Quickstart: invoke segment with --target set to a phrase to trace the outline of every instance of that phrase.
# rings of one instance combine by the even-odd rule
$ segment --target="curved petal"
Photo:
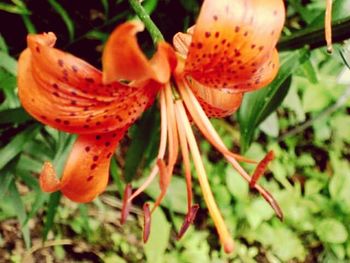
[[[191,44],[189,48],[185,69],[185,73],[191,76],[204,85],[216,88],[228,88],[238,92],[247,91],[259,88],[267,84],[267,80],[271,80],[275,76],[278,67],[277,63],[278,59],[276,55],[275,47],[284,23],[284,6],[282,0],[251,0],[247,1],[241,0],[234,1],[228,0],[214,1],[216,0],[206,0],[203,4],[197,23],[194,30]]]
[[[51,165],[46,163],[40,176],[40,184],[43,190],[47,192],[51,192],[59,190],[68,198],[76,202],[88,202],[92,200],[102,192],[103,192],[108,182],[110,160],[120,139],[122,138],[127,128],[124,128],[107,134],[85,135],[80,135],[75,143],[66,163],[63,173],[62,180],[58,180]]]
[[[159,43],[157,52],[154,54],[153,58],[149,61],[141,50],[137,42],[136,34],[144,29],[144,25],[138,21],[130,21],[132,22],[127,22],[116,28],[107,41],[103,54],[102,60],[103,68],[103,75],[104,83],[111,83],[115,81],[125,80],[130,81],[142,81],[152,79],[158,82],[165,83],[169,81],[171,75],[171,71],[176,67],[176,60],[175,53],[171,47],[166,42]]]
[[[191,90],[192,90],[198,101],[208,117],[222,118],[230,115],[234,113],[239,107],[242,101],[243,97],[243,93],[234,93],[227,89],[213,89],[202,85],[194,80],[190,80],[189,82]]]
[[[116,82],[106,86],[102,82],[102,73],[84,61],[72,55],[53,48],[56,38],[53,33],[28,36],[28,48],[20,55],[18,78],[19,96],[23,106],[30,114],[40,121],[57,129],[73,133],[86,134],[106,132],[120,128],[132,122],[152,103],[161,84],[151,80],[135,83],[129,86]]]

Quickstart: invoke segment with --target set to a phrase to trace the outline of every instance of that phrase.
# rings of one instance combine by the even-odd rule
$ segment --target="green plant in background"
[[[44,160],[53,160],[56,167],[61,168],[74,138],[43,127],[33,121],[20,107],[16,94],[16,62],[9,54],[16,54],[5,32],[0,42],[0,85],[3,96],[0,115],[1,131],[1,210],[1,241],[3,249],[11,243],[9,225],[22,232],[27,245],[33,247],[26,252],[14,245],[11,254],[1,248],[0,253],[7,260],[15,261],[25,257],[39,257],[45,249],[40,249],[42,234],[46,233],[52,247],[50,254],[58,260],[65,258],[84,258],[93,261],[117,262],[122,261],[133,262],[145,257],[151,262],[193,262],[193,259],[207,261],[236,261],[250,262],[267,260],[271,262],[285,262],[294,260],[336,262],[348,260],[350,256],[349,225],[349,181],[350,169],[347,159],[349,155],[349,71],[345,65],[350,62],[347,44],[336,45],[334,54],[329,57],[324,48],[316,49],[324,44],[323,25],[324,1],[314,1],[304,6],[298,1],[288,1],[288,16],[285,31],[280,43],[282,65],[278,77],[268,88],[247,95],[238,115],[239,129],[233,116],[224,120],[212,120],[213,124],[228,147],[234,149],[240,144],[250,158],[261,159],[268,148],[274,150],[277,159],[270,165],[275,181],[268,174],[261,183],[274,193],[284,211],[285,219],[283,223],[273,218],[273,212],[259,197],[250,193],[248,187],[239,177],[205,141],[201,142],[202,156],[212,189],[230,230],[238,240],[235,253],[227,256],[218,250],[211,220],[207,219],[205,210],[200,210],[195,225],[179,242],[174,242],[174,235],[170,226],[181,227],[181,219],[187,210],[185,184],[179,169],[174,172],[180,176],[174,176],[161,208],[154,213],[153,222],[159,229],[152,230],[148,244],[144,246],[140,243],[137,230],[141,212],[136,207],[131,209],[131,217],[123,228],[118,227],[117,217],[122,204],[115,199],[115,195],[121,196],[124,184],[121,178],[121,167],[127,167],[129,179],[147,173],[148,168],[157,151],[157,132],[147,134],[142,132],[149,122],[157,124],[159,119],[154,108],[129,131],[129,139],[124,140],[110,169],[115,184],[108,187],[107,192],[92,204],[81,206],[71,204],[57,194],[48,195],[41,192],[34,174],[38,174]],[[71,41],[68,34],[64,45],[73,46],[86,39],[99,42],[106,40],[106,35],[114,24],[133,14],[122,1],[102,1],[96,8],[103,17],[98,25],[82,30],[68,4],[63,0],[58,2],[75,29]],[[333,5],[334,39],[338,41],[348,38],[346,27],[348,19],[349,2],[337,0]],[[164,14],[170,16],[166,9],[170,2],[145,1],[156,22],[160,20],[165,23]],[[187,14],[175,32],[193,23],[198,3],[184,3]],[[40,25],[35,19],[35,8],[25,1],[27,11],[19,15],[20,20],[25,15],[37,29]],[[146,194],[155,199],[159,194],[156,183],[146,190]],[[200,200],[200,189],[195,184],[194,197],[204,207]],[[122,6],[124,14],[120,12],[113,18],[113,7]],[[14,1],[3,6],[25,6],[21,1]],[[144,138],[150,139],[149,145],[136,143]],[[136,186],[143,183],[141,178],[132,184]],[[22,227],[10,220],[15,216]],[[56,8],[52,6],[52,12],[57,14]],[[57,204],[63,201],[67,206]],[[182,8],[182,1],[177,4]],[[247,165],[246,170],[253,168]],[[60,14],[58,20],[64,17]]]

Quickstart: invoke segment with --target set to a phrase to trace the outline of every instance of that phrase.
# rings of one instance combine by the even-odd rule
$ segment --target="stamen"
[[[236,154],[229,151],[211,124],[210,120],[209,120],[201,106],[189,87],[187,83],[182,79],[177,79],[179,88],[181,95],[184,100],[186,107],[190,113],[194,121],[203,134],[208,140],[211,144],[215,146],[223,155],[227,155],[231,156],[236,160],[252,162],[251,160],[244,157]]]
[[[183,124],[179,118],[178,114],[176,114],[177,125],[178,127],[178,131],[180,142],[182,157],[184,165],[185,173],[186,184],[187,194],[188,208],[188,212],[190,212],[192,204],[192,182],[191,173],[190,160],[188,147],[188,143],[186,138],[185,131]]]
[[[327,47],[327,51],[328,53],[332,53],[333,49],[332,44],[332,0],[326,0],[326,4],[325,21],[325,32]]]
[[[180,78],[177,79],[179,90],[186,106],[186,107],[197,126],[212,145],[217,148],[232,165],[236,170],[247,182],[251,182],[251,177],[247,173],[240,165],[232,154],[226,147],[219,136],[197,100],[191,90],[186,83]],[[256,184],[255,183],[255,188],[271,206],[275,211],[279,219],[283,220],[283,214],[276,200],[262,187]]]
[[[274,153],[273,151],[269,151],[264,158],[257,166],[253,174],[249,183],[250,188],[254,188],[256,183],[266,170],[269,163],[270,162],[274,159]]]
[[[61,187],[61,183],[57,176],[53,166],[50,162],[45,162],[43,166],[42,170],[39,177],[39,183],[42,190],[42,191],[47,192],[53,192],[58,191]]]
[[[165,89],[166,105],[167,114],[168,126],[168,142],[169,140],[168,149],[168,172],[172,174],[172,172],[178,156],[178,143],[178,137],[175,113],[174,104],[171,92],[171,88],[169,84],[168,84]]]
[[[130,210],[131,202],[128,202],[128,200],[132,192],[132,187],[130,183],[129,183],[125,186],[123,198],[123,202],[121,214],[120,223],[122,226],[126,221],[127,217],[129,214]]]
[[[178,114],[180,119],[184,125],[186,135],[189,145],[193,159],[194,163],[198,176],[199,181],[207,207],[216,227],[222,244],[224,248],[225,252],[230,253],[233,249],[234,244],[230,234],[227,228],[219,210],[212,194],[204,167],[196,141],[189,121],[186,114],[185,109],[181,101],[177,100],[175,104],[176,106],[176,114]]]
[[[148,240],[150,234],[151,222],[151,215],[148,202],[143,205],[144,219],[144,223],[143,236],[143,240],[145,244]]]
[[[197,212],[199,208],[199,206],[198,204],[194,204],[189,210],[187,214],[184,222],[181,228],[180,229],[179,233],[177,235],[177,240],[179,240],[185,233],[189,227],[193,222],[196,216]]]
[[[163,88],[160,92],[160,97],[161,119],[161,129],[160,142],[157,159],[163,159],[165,154],[167,139],[167,109],[164,90]],[[152,169],[150,173],[150,174],[146,180],[131,196],[128,200],[128,202],[130,202],[137,196],[145,190],[151,183],[154,179],[158,173],[159,169],[157,165],[155,165]]]
[[[159,196],[157,198],[152,208],[151,213],[153,213],[155,209],[159,206],[165,195],[168,187],[170,183],[171,175],[167,170],[167,168],[164,162],[164,160],[158,159],[157,162],[158,168],[159,166],[160,180],[160,188],[161,192]]]

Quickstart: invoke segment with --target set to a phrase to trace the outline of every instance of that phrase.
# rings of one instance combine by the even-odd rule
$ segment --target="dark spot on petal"
[[[96,155],[93,157],[93,161],[96,162],[98,160],[99,156]]]
[[[211,34],[210,32],[205,32],[205,37],[208,38],[212,35]]]
[[[94,170],[97,166],[97,164],[93,164],[90,166],[90,170]]]
[[[90,78],[85,78],[85,81],[89,83],[94,83],[94,79]]]
[[[220,32],[217,31],[215,34],[215,36],[217,39],[220,35]]]
[[[57,97],[59,97],[59,94],[57,92],[53,92],[52,94]]]
[[[200,49],[204,46],[203,45],[202,43],[198,43],[197,46],[198,49]]]
[[[86,152],[89,152],[91,148],[88,146],[86,146],[85,149]]]
[[[60,123],[61,123],[61,119],[57,118],[56,117],[55,122]]]
[[[73,72],[77,73],[78,71],[78,67],[74,65],[72,67]]]
[[[53,83],[52,86],[54,89],[59,89],[59,86],[55,83]]]
[[[64,65],[64,63],[62,59],[59,59],[58,61],[58,65],[61,67],[65,66]]]
[[[93,176],[89,176],[87,179],[88,182],[92,180],[94,177]],[[92,167],[91,165],[91,170],[92,170],[95,169],[95,168],[92,169]]]
[[[66,120],[62,122],[66,125],[69,125],[70,123],[70,122]]]
[[[240,27],[238,26],[235,27],[235,32],[238,33],[240,31]]]
[[[107,147],[111,145],[111,143],[107,141],[106,143],[105,141],[105,146]]]
[[[214,15],[213,18],[216,22],[218,20],[218,16],[216,15]]]
[[[101,136],[100,135],[96,135],[95,139],[96,137],[96,140],[100,140],[101,138]]]
[[[112,155],[112,154],[113,153],[109,152],[106,157],[107,158],[109,159]]]
[[[40,49],[37,45],[35,48],[35,49],[37,53],[40,53]]]

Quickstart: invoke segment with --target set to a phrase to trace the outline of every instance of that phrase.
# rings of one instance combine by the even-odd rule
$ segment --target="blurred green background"
[[[131,128],[119,147],[111,166],[111,180],[106,192],[90,204],[80,205],[72,202],[56,193],[50,195],[41,192],[37,179],[44,160],[51,160],[61,170],[74,137],[43,126],[28,116],[21,107],[16,94],[17,57],[26,46],[25,38],[28,33],[53,31],[58,37],[57,47],[74,54],[100,68],[103,45],[115,26],[135,16],[127,1],[97,0],[0,0],[0,224],[0,262],[249,262],[350,262],[350,69],[350,44],[345,41],[350,35],[350,0],[335,0],[333,6],[335,52],[327,55],[323,33],[324,0],[286,0],[287,20],[279,46],[282,64],[277,79],[265,89],[247,95],[238,113],[226,119],[212,119],[213,124],[229,148],[255,159],[261,159],[268,150],[274,150],[276,158],[270,165],[270,172],[260,181],[277,199],[285,215],[284,221],[280,222],[266,202],[254,192],[250,191],[248,186],[215,149],[198,134],[203,158],[213,192],[229,228],[236,241],[236,248],[233,254],[225,255],[220,246],[216,232],[206,209],[198,183],[194,184],[195,201],[201,206],[194,224],[180,241],[174,240],[187,210],[185,181],[179,162],[166,198],[153,215],[151,238],[145,246],[142,242],[142,204],[157,197],[159,192],[157,181],[136,200],[127,223],[123,227],[119,223],[122,193],[126,182],[132,180],[134,188],[139,185],[148,172],[158,146],[159,120],[157,105],[153,107]],[[144,7],[170,43],[176,32],[185,30],[194,23],[202,1],[190,0],[144,0]],[[140,44],[147,54],[152,54],[154,48],[148,32],[138,35]],[[246,164],[247,171],[252,171],[254,167]]]

